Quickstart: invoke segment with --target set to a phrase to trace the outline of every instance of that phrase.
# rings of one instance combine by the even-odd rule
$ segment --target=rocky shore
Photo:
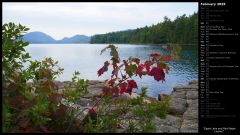
[[[189,132],[194,133],[198,132],[198,82],[194,80],[195,81],[190,81],[188,85],[184,86],[178,86],[174,87],[172,92],[170,96],[171,98],[171,106],[170,113],[167,117],[166,119],[155,118],[155,123],[157,128],[157,132],[165,132],[169,133],[176,132],[182,132],[184,133]]]
[[[171,98],[171,102],[170,111],[165,120],[158,117],[155,117],[154,121],[156,125],[156,132],[164,133],[181,132],[189,132],[194,133],[198,132],[198,83],[195,79],[194,81],[190,81],[188,85],[184,86],[178,86],[174,87],[172,93],[169,95],[159,95],[159,100],[161,100],[161,97],[166,96],[170,96]],[[82,109],[81,111],[86,108],[93,106],[92,97],[99,94],[100,91],[104,84],[102,81],[92,80],[90,81],[89,82],[88,89],[89,93],[82,98],[81,97],[80,101],[76,104],[74,106]],[[59,82],[61,81],[55,81],[55,83],[60,93],[64,89],[64,85],[65,85],[69,83],[69,81]],[[127,100],[130,98],[134,98],[140,95],[136,94],[138,93],[133,93],[131,96],[127,94],[122,95],[124,96],[118,97],[122,100]],[[155,98],[147,97],[144,100],[147,102],[151,102],[152,100],[156,100]],[[79,115],[78,119],[82,120],[86,114],[88,112],[84,112],[83,115]]]

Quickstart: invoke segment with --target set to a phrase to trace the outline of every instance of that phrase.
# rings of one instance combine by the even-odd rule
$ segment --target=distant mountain
[[[33,43],[41,43],[39,44],[44,43],[54,43],[57,41],[50,36],[42,32],[31,32],[29,33],[28,33],[23,36],[23,40],[27,42],[35,44]]]
[[[31,32],[29,33],[28,33],[23,36],[23,40],[28,42],[32,44],[44,44],[42,43],[48,44],[57,43],[55,44],[71,43],[89,43],[90,41],[90,37],[83,35],[76,35],[72,37],[66,37],[60,40],[56,40],[50,36],[42,32]]]
[[[66,37],[61,40],[58,40],[57,43],[89,43],[90,41],[90,37],[83,35],[75,35],[75,36],[68,38]]]

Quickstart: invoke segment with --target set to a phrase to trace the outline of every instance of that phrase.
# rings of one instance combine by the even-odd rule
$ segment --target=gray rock
[[[189,85],[185,86],[177,86],[173,88],[173,92],[174,91],[181,89],[184,89],[188,91],[191,90],[195,90],[195,92],[198,88],[198,86],[196,85]]]
[[[85,107],[93,106],[93,104],[94,104],[92,100],[87,98],[80,98],[78,102],[77,103],[77,104],[82,106]]]
[[[103,84],[104,82],[103,81],[95,80],[89,80],[88,84],[90,85]]]
[[[189,108],[185,111],[187,112],[184,112],[183,117],[184,120],[196,120],[197,122],[198,116],[198,112],[197,108]]]
[[[198,99],[194,99],[196,100],[187,100],[187,104],[189,108],[194,108],[198,109]]]
[[[181,123],[181,118],[176,116],[170,115],[168,115],[164,123],[164,124],[178,128],[180,127]]]
[[[88,97],[92,97],[100,94],[101,90],[101,88],[95,87],[88,87],[88,93],[84,96]]]
[[[179,129],[171,126],[163,125],[159,127],[156,127],[156,132],[159,133],[175,133],[179,132]]]
[[[196,84],[194,85],[198,85],[198,81],[197,80],[193,80],[189,82],[189,85]]]
[[[156,126],[156,132],[159,133],[174,133],[179,132],[179,128],[176,127],[177,124],[174,124],[174,122],[179,123],[180,126],[180,121],[181,119],[177,117],[170,115],[168,115],[166,119],[162,119],[158,117],[155,117],[154,122]]]
[[[186,99],[178,98],[173,98],[171,102],[170,109],[173,114],[182,114],[186,111],[187,107],[187,103]]]
[[[182,91],[184,90],[180,91],[176,91],[172,92],[171,97],[173,98],[171,99],[177,98],[186,99],[186,91]]]
[[[180,129],[180,132],[189,133],[197,133],[198,131],[198,123],[194,120],[184,120]]]
[[[60,81],[54,81],[54,83],[57,87],[57,89],[64,89],[64,86],[71,83],[70,81],[62,81],[64,82]]]
[[[187,91],[187,94],[186,95],[187,99],[198,99],[198,91]]]

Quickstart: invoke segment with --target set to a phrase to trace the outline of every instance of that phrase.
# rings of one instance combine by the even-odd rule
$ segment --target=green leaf
[[[145,97],[147,92],[147,87],[142,87],[141,90],[140,96],[143,97]]]
[[[134,73],[135,75],[137,71],[137,65],[136,64],[132,64],[128,66],[127,66],[125,70],[126,72],[129,76],[130,77],[132,77]]]

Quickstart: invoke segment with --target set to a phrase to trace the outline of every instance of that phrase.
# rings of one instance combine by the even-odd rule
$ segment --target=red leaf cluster
[[[122,95],[123,93],[127,93],[131,94],[133,88],[138,88],[137,83],[133,80],[127,80],[130,78],[134,75],[139,76],[140,78],[144,75],[146,75],[153,76],[156,81],[161,81],[159,80],[165,81],[165,73],[168,73],[169,69],[169,67],[163,62],[167,62],[171,60],[171,55],[162,55],[158,53],[154,53],[150,54],[150,59],[141,64],[140,61],[142,61],[138,58],[131,58],[131,57],[125,60],[123,60],[123,65],[122,63],[119,67],[118,64],[120,60],[118,53],[115,46],[113,45],[109,45],[108,47],[104,48],[101,52],[101,53],[107,49],[107,48],[111,49],[110,55],[112,56],[111,60],[112,60],[113,69],[110,81],[107,80],[107,86],[103,87],[101,94],[100,93],[101,96],[106,95],[111,96],[118,95]],[[98,72],[98,76],[100,76],[105,72],[108,70],[109,63],[106,61],[103,66]],[[123,66],[126,68],[123,70],[127,72],[122,73],[121,67]],[[118,72],[120,72],[122,78],[118,78]],[[155,67],[152,65],[156,65]]]
[[[133,88],[137,88],[137,85],[135,81],[133,80],[127,80],[128,84],[128,87],[132,89]]]
[[[133,58],[133,62],[135,62],[138,66],[140,62],[140,59],[138,58]]]
[[[102,74],[108,70],[109,63],[110,62],[106,61],[105,60],[104,65],[101,69],[98,70],[98,77],[102,75]]]
[[[151,71],[150,70],[150,66],[152,65],[152,62],[150,61],[145,61],[144,66],[145,64],[147,72]]]
[[[153,67],[151,71],[149,73],[150,76],[154,76],[154,78],[156,81],[160,81],[160,80],[164,81],[165,79],[165,73],[162,71],[164,70],[157,67]]]
[[[95,109],[93,108],[89,108],[88,111],[88,113],[96,113]]]
[[[125,92],[127,92],[127,83],[123,82],[125,83],[121,83],[120,86],[120,95],[121,95]]]
[[[140,64],[139,66],[138,64],[137,73],[139,76],[141,78],[143,74],[144,65],[142,64]]]
[[[157,53],[153,53],[149,55],[152,57],[156,57],[161,56],[161,55]]]
[[[124,93],[129,93],[131,95],[133,87],[134,88],[138,88],[137,85],[137,83],[133,80],[127,80],[127,84],[126,82],[120,84],[120,95],[122,95]]]

